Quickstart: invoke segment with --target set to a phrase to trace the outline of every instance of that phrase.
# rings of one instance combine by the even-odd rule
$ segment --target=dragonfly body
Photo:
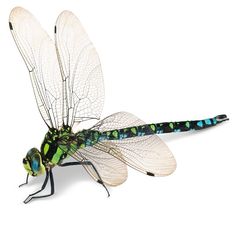
[[[189,121],[171,122],[155,123],[123,128],[124,129],[118,129],[101,132],[94,130],[83,130],[73,134],[71,127],[65,125],[61,130],[53,129],[49,130],[46,135],[41,146],[41,150],[42,160],[43,164],[47,167],[53,167],[56,165],[60,165],[66,157],[68,157],[78,150],[86,147],[90,147],[100,142],[111,140],[122,140],[124,139],[150,135],[167,133],[176,132],[184,132],[194,130],[199,130],[211,127],[216,125],[228,119],[225,115],[221,115],[215,117],[202,120]]]
[[[16,44],[29,72],[33,89],[40,115],[49,129],[45,136],[40,149],[34,148],[30,149],[23,160],[24,167],[28,173],[25,185],[27,184],[29,175],[36,176],[44,174],[45,179],[41,189],[31,194],[25,199],[24,204],[36,198],[48,197],[54,194],[54,182],[52,170],[55,166],[64,167],[74,165],[80,165],[84,167],[91,177],[104,187],[108,191],[105,185],[115,186],[123,183],[127,178],[127,165],[147,175],[154,176],[164,176],[169,175],[176,169],[176,162],[171,152],[165,143],[159,138],[158,134],[199,130],[214,126],[226,120],[226,115],[220,115],[213,118],[192,121],[170,122],[147,124],[132,114],[125,112],[118,112],[100,120],[104,100],[104,88],[101,64],[97,53],[87,34],[76,16],[71,11],[63,11],[58,17],[54,29],[54,41],[50,38],[30,12],[20,7],[16,7],[12,11],[9,18],[9,27]],[[99,120],[92,128],[78,131],[74,129],[87,120]],[[49,182],[51,186],[50,193],[43,195],[37,195],[46,188]],[[63,161],[69,157],[73,157],[73,162]]]

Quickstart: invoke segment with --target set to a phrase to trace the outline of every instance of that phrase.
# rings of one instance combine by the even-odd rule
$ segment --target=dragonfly
[[[48,197],[54,194],[55,190],[53,172],[54,166],[65,167],[76,165],[81,165],[95,181],[102,185],[110,196],[107,186],[116,186],[122,184],[127,178],[127,165],[149,176],[168,176],[176,169],[176,162],[174,156],[167,146],[157,134],[172,133],[205,129],[216,125],[228,119],[226,115],[219,115],[209,119],[187,121],[155,123],[147,124],[133,114],[126,112],[118,112],[100,120],[104,99],[104,85],[100,59],[92,43],[77,17],[71,11],[64,11],[58,16],[54,29],[54,40],[51,39],[31,13],[24,8],[16,7],[11,12],[9,18],[9,27],[17,47],[28,69],[38,109],[48,129],[40,148],[31,148],[23,159],[23,165],[27,173],[26,182],[20,186],[28,184],[29,176],[45,175],[45,179],[40,189],[27,197],[23,203],[27,203],[34,199]],[[87,120],[99,120],[90,129],[78,129],[79,125]],[[49,193],[42,195],[46,187],[50,182]],[[70,156],[72,161],[68,161]]]

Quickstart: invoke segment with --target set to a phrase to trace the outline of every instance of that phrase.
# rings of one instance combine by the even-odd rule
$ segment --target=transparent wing
[[[94,125],[91,129],[93,130],[97,130],[101,132],[103,132],[116,129],[120,129],[128,127],[136,126],[144,124],[144,122],[135,116],[130,113],[126,112],[117,112],[105,118]]]
[[[100,61],[97,53],[93,45],[89,39],[78,18],[71,12],[67,11],[63,11],[58,17],[55,28],[55,37],[57,52],[61,73],[63,80],[63,98],[64,102],[63,113],[63,117],[64,123],[73,126],[73,124],[86,120],[93,119],[99,119],[103,107],[104,99],[104,88],[103,79]]]
[[[96,144],[95,147],[88,147],[79,150],[71,156],[74,158],[81,161],[86,160],[88,160],[93,163],[104,183],[111,186],[115,186],[123,183],[127,178],[128,173],[127,170],[127,165],[123,162],[108,153],[103,151],[96,147]],[[87,171],[97,182],[98,178],[97,174],[92,167],[92,166],[85,165],[83,166]],[[118,151],[120,150],[116,147],[117,154],[121,159],[122,157],[122,153]],[[107,143],[106,145],[112,148],[112,144]]]
[[[153,176],[165,176],[171,174],[176,168],[176,162],[172,154],[166,145],[155,135],[148,136],[138,137],[133,138],[129,138],[119,141],[109,141],[113,144],[112,148],[109,142],[109,147],[106,143],[102,142],[95,146],[94,147],[113,156],[122,161],[131,167],[145,174]],[[120,158],[120,153],[122,153],[122,158]]]
[[[146,136],[129,138],[121,140],[116,140],[101,142],[92,147],[103,151],[113,156],[122,161],[133,168],[141,172],[149,175],[162,176],[168,175],[172,173],[176,168],[176,162],[171,152],[165,143],[156,135],[150,135]],[[102,132],[109,130],[116,129],[121,129],[127,127],[144,124],[145,123],[135,116],[129,113],[124,112],[120,112],[112,115],[102,120],[95,125],[92,129],[98,130]],[[122,154],[122,159],[121,157],[120,153]]]
[[[45,122],[49,127],[60,128],[62,123],[62,101],[61,97],[62,85],[60,71],[57,58],[55,46],[54,42],[50,38],[33,16],[33,15],[26,10],[20,7],[15,7],[10,14],[9,21],[10,29],[16,44],[22,56],[29,71],[32,84],[38,107],[41,115]]]

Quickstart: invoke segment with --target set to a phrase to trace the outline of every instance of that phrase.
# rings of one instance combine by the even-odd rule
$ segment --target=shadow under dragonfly
[[[101,188],[101,191],[104,191],[99,184],[95,181],[93,179],[82,166],[70,166],[68,167],[57,167],[53,168],[53,173],[55,184],[55,189],[57,194],[52,195],[52,198],[56,198],[54,197],[59,196],[68,189],[74,186],[74,187],[78,188],[79,187],[77,183],[88,182],[94,183],[96,185],[100,188]],[[36,178],[30,177],[29,181],[28,186],[37,186],[37,188],[40,188],[45,178],[45,175],[41,175],[43,176],[39,176]],[[49,191],[50,187],[50,186],[49,182],[45,190],[44,189],[45,193]],[[81,189],[82,192],[85,189]]]

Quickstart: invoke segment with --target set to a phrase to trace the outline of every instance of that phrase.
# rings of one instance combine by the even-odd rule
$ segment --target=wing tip
[[[171,162],[167,167],[166,165],[166,171],[164,171],[159,175],[157,175],[161,177],[162,176],[168,176],[175,172],[175,171],[177,167],[177,163],[174,157],[171,158],[173,158]]]
[[[168,164],[165,165],[160,168],[160,166],[158,170],[150,172],[151,171],[146,171],[146,174],[150,176],[161,177],[169,176],[170,175],[175,172],[175,171],[177,167],[177,163],[174,157],[172,155],[172,157]]]
[[[64,10],[59,14],[61,15],[65,14],[70,15],[74,15],[74,13],[72,11],[68,10]]]
[[[19,21],[19,18],[23,18],[28,17],[33,15],[29,12],[29,11],[22,7],[18,6],[14,7],[11,11],[9,15],[9,20],[11,23],[12,21],[14,25],[15,21]]]
[[[75,16],[74,15],[74,13],[68,10],[63,10],[58,16],[57,21],[62,17],[63,17],[71,15]]]
[[[10,13],[10,17],[16,14],[17,14],[22,11],[26,11],[26,9],[24,9],[24,8],[20,6],[17,6],[13,8]]]

